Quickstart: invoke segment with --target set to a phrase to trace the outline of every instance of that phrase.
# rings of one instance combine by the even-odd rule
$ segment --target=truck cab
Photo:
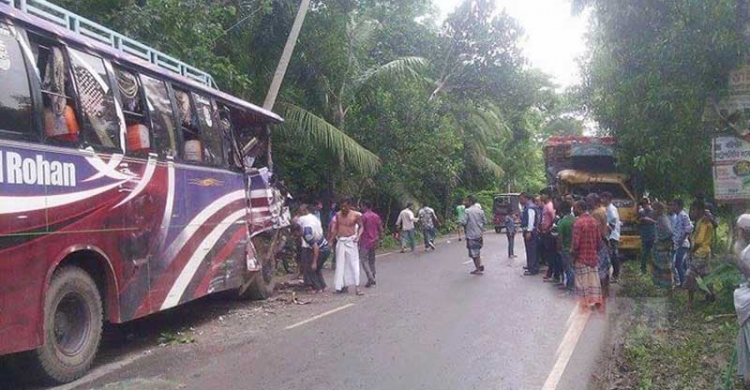
[[[613,203],[618,209],[621,222],[621,231],[620,248],[624,253],[635,254],[640,250],[640,238],[637,223],[637,199],[629,176],[618,171],[616,160],[617,139],[612,137],[564,136],[554,136],[545,141],[544,152],[546,176],[548,184],[556,187],[560,195],[571,194],[576,199],[581,199],[590,193],[596,193],[609,192],[613,194]]]
[[[505,221],[506,216],[515,212],[520,212],[519,199],[521,194],[517,193],[507,193],[503,194],[494,195],[493,202],[493,222],[496,233],[501,233],[504,228],[506,228]]]
[[[561,194],[571,194],[576,199],[581,199],[590,193],[610,192],[613,196],[613,204],[617,207],[621,223],[620,250],[627,252],[638,252],[640,248],[640,239],[637,221],[637,200],[629,185],[629,176],[621,173],[594,173],[570,169],[560,171],[557,175],[557,185]]]

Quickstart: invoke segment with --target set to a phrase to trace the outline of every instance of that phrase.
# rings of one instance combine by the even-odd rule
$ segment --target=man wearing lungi
[[[344,293],[348,292],[348,286],[353,284],[357,295],[365,295],[359,290],[360,278],[360,263],[358,245],[360,236],[362,231],[361,226],[361,213],[351,210],[349,199],[344,199],[340,204],[340,211],[336,214],[331,231],[331,238],[336,240],[336,247],[335,251],[337,260],[335,269],[334,284],[336,293]]]
[[[469,273],[476,275],[482,275],[484,270],[481,260],[481,250],[483,246],[483,229],[486,222],[485,214],[478,203],[476,198],[473,195],[468,197],[469,206],[466,210],[465,227],[465,234],[469,256],[473,261],[475,266],[475,270]]]

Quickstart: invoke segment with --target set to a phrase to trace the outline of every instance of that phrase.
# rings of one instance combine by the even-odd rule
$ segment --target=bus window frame
[[[155,79],[162,81],[165,85],[172,109],[172,119],[175,125],[175,137],[177,150],[175,150],[174,160],[181,163],[192,164],[198,164],[198,162],[184,159],[184,145],[185,141],[183,135],[181,120],[179,113],[179,108],[176,99],[172,81],[163,79],[158,76],[149,76]]]
[[[211,112],[210,115],[218,114],[218,106],[211,95],[190,90],[190,95],[193,106],[193,110],[197,117],[200,130],[200,134],[199,134],[202,145],[203,144],[206,136],[210,137],[212,133],[217,133],[219,141],[218,145],[220,149],[218,152],[218,157],[222,160],[217,164],[208,163],[202,161],[203,166],[218,167],[226,169],[230,168],[229,161],[225,161],[224,156],[224,152],[223,135],[218,123],[215,124],[216,128],[208,127],[206,121],[201,117],[202,113],[198,112],[198,108],[196,102],[196,96],[200,97],[207,100],[209,104]],[[216,118],[212,118],[212,122],[219,119],[218,117]],[[217,111],[213,111],[215,107]]]
[[[199,115],[193,94],[201,94],[191,88],[181,84],[165,80],[170,87],[170,97],[172,101],[174,116],[175,116],[180,144],[178,154],[180,162],[192,165],[206,167],[221,169],[229,169],[228,163],[224,162],[220,164],[213,164],[205,162],[204,149],[204,136],[206,132],[214,130],[205,127]],[[201,144],[201,161],[189,160],[185,158],[185,140],[182,121],[180,115],[180,111],[175,91],[179,91],[187,95],[190,102],[192,114],[197,119],[198,131],[198,139]],[[207,97],[211,101],[214,97],[204,92],[202,96]]]
[[[33,53],[33,46],[42,46],[51,48],[54,46],[59,47],[65,60],[66,76],[69,81],[72,91],[71,96],[65,96],[73,100],[74,113],[79,124],[83,123],[83,119],[81,115],[81,108],[79,103],[77,87],[74,78],[66,43],[47,34],[31,29],[25,28],[26,32],[26,41]],[[42,88],[42,83],[41,72],[37,67],[38,58],[33,58],[34,61],[33,66],[38,72],[39,77],[34,77],[34,88],[39,95],[34,97],[39,103],[37,109],[35,109],[35,113],[40,135],[40,143],[52,146],[73,149],[80,149],[84,147],[85,143],[82,132],[78,134],[78,141],[70,141],[58,139],[54,137],[47,136],[44,130],[44,92]]]
[[[111,75],[111,82],[115,83],[114,92],[116,102],[119,106],[122,114],[126,131],[125,136],[126,140],[123,146],[123,151],[126,156],[137,158],[141,158],[152,155],[158,156],[158,151],[154,151],[154,147],[156,143],[155,134],[155,127],[153,123],[151,113],[148,107],[148,102],[142,80],[140,75],[145,75],[148,77],[159,80],[159,77],[154,77],[111,59],[110,63],[114,73],[120,70],[128,72],[134,75],[139,88],[138,94],[143,112],[143,120],[144,124],[148,125],[149,134],[150,150],[146,155],[142,154],[135,154],[127,148],[127,122],[125,117],[126,113],[122,105],[122,97],[120,94],[119,82],[116,74]],[[165,158],[170,157],[165,155]]]
[[[123,145],[125,134],[123,133],[124,123],[120,124],[118,143],[120,143],[120,147],[108,147],[90,142],[87,138],[87,134],[95,132],[91,123],[88,119],[81,106],[80,99],[80,94],[78,86],[78,81],[73,68],[73,62],[69,50],[75,50],[91,56],[101,60],[107,74],[106,80],[110,83],[109,87],[116,105],[118,104],[116,99],[113,85],[111,80],[113,76],[106,65],[107,59],[99,53],[89,50],[85,46],[71,45],[65,45],[65,54],[68,64],[68,73],[71,73],[73,87],[75,92],[73,98],[76,102],[77,116],[86,120],[79,119],[79,125],[82,129],[87,126],[87,131],[81,131],[79,138],[82,142],[82,148],[92,148],[94,151],[102,153],[121,154],[125,154],[125,145]],[[119,121],[124,120],[124,116],[116,115]],[[114,108],[117,115],[118,106],[116,106]]]
[[[231,161],[226,161],[225,163],[230,170],[240,172],[244,172],[245,168],[243,165],[243,161],[241,149],[242,147],[238,141],[237,129],[232,118],[232,114],[234,111],[239,109],[221,100],[214,97],[210,97],[213,103],[217,108],[219,116],[222,109],[226,109],[228,113],[230,125],[230,139],[233,149],[234,158],[238,158],[239,166],[235,166]]]
[[[179,118],[176,111],[177,107],[173,98],[173,92],[171,88],[171,83],[158,75],[150,72],[136,69],[116,62],[125,69],[134,69],[133,72],[137,74],[139,83],[143,86],[144,85],[142,77],[144,76],[157,81],[163,83],[166,91],[170,106],[172,122],[175,127],[174,131],[175,145],[174,156],[164,154],[159,150],[152,152],[158,156],[163,158],[168,161],[175,161],[182,162],[180,148],[182,144],[182,133],[179,128]],[[148,115],[151,128],[151,137],[154,147],[156,147],[156,128],[154,124],[150,109],[148,107],[148,97],[144,86],[142,92],[146,111]]]
[[[24,46],[30,47],[25,28],[20,27],[5,18],[0,18],[0,23],[13,30],[10,37],[16,42],[23,58],[23,64],[27,79],[29,96],[31,103],[31,129],[24,133],[20,133],[14,131],[0,130],[0,139],[23,142],[42,143],[43,126],[41,126],[39,121],[43,114],[40,85],[36,81],[38,78],[33,70],[37,68],[33,62],[33,58],[29,58]],[[37,91],[40,95],[37,99]]]

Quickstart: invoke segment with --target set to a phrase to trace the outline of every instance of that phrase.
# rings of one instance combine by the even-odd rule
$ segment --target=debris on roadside
[[[191,334],[194,330],[191,326],[190,330],[190,334],[182,331],[173,332],[171,331],[165,331],[161,333],[157,341],[160,347],[182,344],[191,344],[196,342],[195,337]]]

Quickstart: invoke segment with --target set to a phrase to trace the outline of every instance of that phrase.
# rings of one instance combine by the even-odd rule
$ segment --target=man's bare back
[[[352,210],[348,210],[345,214],[344,211],[339,211],[336,215],[336,224],[334,232],[333,232],[336,238],[350,237],[355,235],[357,233],[356,228],[358,224],[360,224],[361,213]]]

